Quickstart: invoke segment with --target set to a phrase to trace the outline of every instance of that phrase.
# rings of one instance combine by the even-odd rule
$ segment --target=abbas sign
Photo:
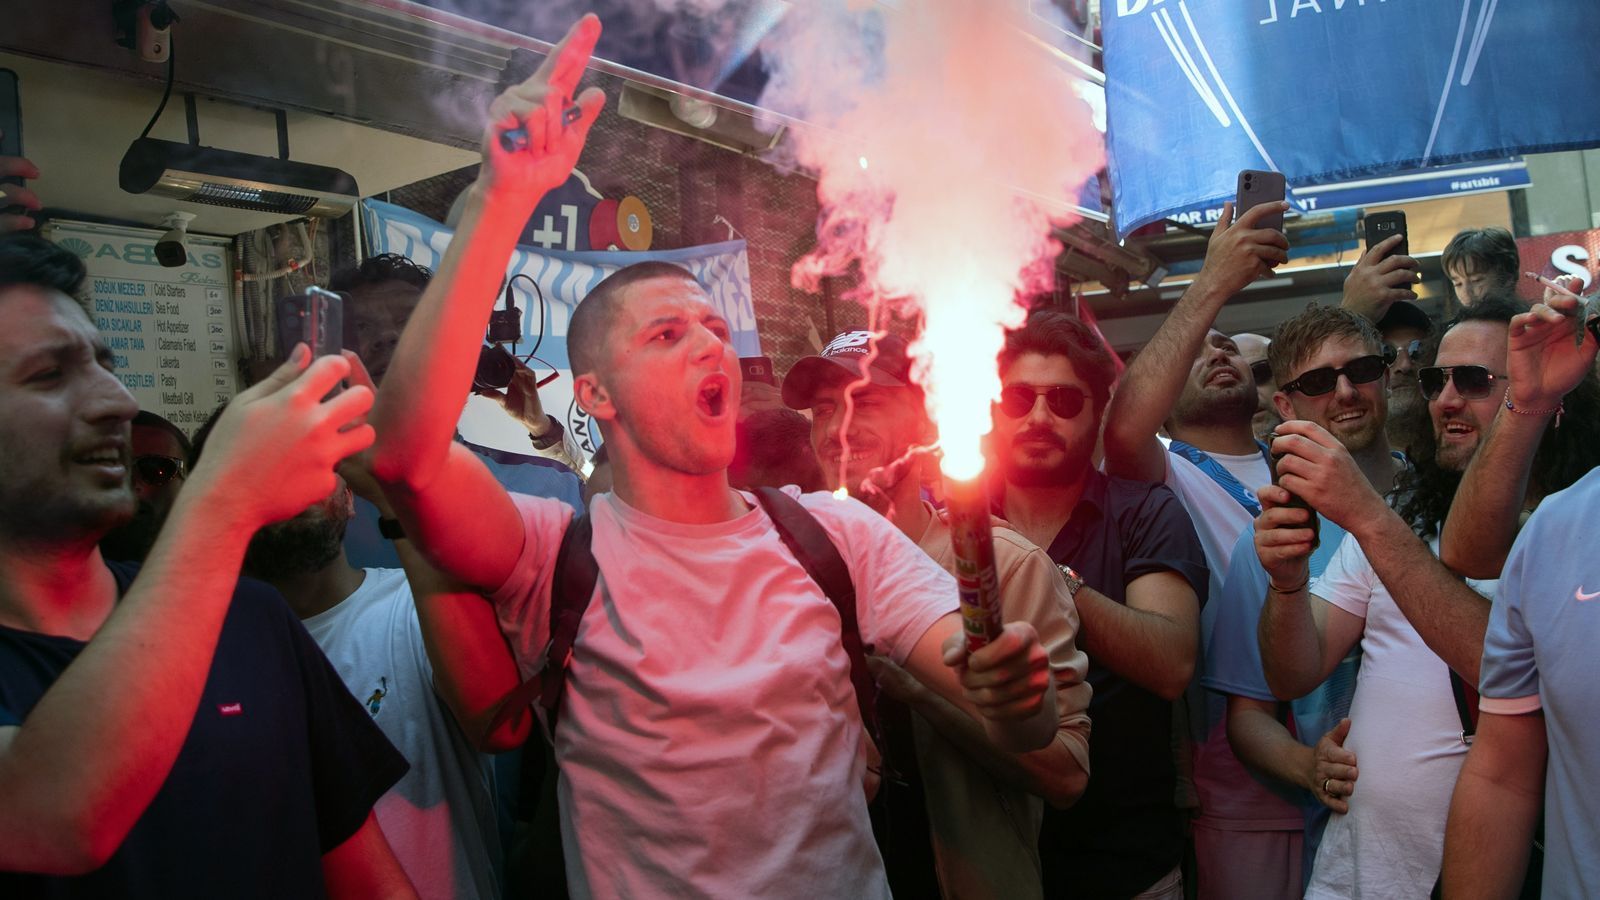
[[[1231,198],[1241,168],[1283,171],[1292,187],[1518,154],[1600,146],[1600,118],[1573,111],[1593,108],[1600,77],[1600,17],[1591,3],[1501,2],[1497,0],[1106,0],[1102,5],[1107,83],[1108,145],[1116,224],[1119,234],[1187,208]]]

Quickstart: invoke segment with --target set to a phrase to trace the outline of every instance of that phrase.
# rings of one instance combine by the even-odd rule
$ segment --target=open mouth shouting
[[[697,406],[701,414],[711,419],[721,419],[732,409],[731,380],[725,375],[720,373],[708,377],[702,381],[696,397]]]

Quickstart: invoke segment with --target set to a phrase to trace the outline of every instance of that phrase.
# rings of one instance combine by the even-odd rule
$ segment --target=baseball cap
[[[816,389],[828,379],[837,378],[840,370],[857,379],[862,375],[862,362],[875,346],[877,354],[866,371],[872,384],[895,387],[911,386],[908,345],[904,338],[894,335],[874,336],[874,331],[860,330],[840,333],[818,355],[802,358],[790,370],[782,383],[782,400],[788,407],[799,410],[810,409]]]
[[[1405,300],[1398,300],[1393,302],[1384,316],[1376,324],[1377,329],[1382,332],[1401,327],[1411,327],[1427,332],[1432,331],[1432,322],[1429,316],[1417,305]]]

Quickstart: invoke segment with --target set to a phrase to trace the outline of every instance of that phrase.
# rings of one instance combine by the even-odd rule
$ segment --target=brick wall
[[[790,267],[813,246],[817,207],[814,181],[801,175],[786,175],[760,160],[624,119],[613,110],[621,81],[605,76],[597,80],[611,101],[592,131],[578,167],[598,191],[612,199],[634,194],[648,206],[654,225],[653,249],[671,249],[729,240],[728,228],[711,220],[721,214],[746,240],[756,316],[763,348],[781,374],[797,359],[813,352],[808,335],[813,325],[820,334],[826,330],[823,298],[790,287]],[[458,193],[475,177],[475,169],[465,169],[391,191],[389,200],[442,221]],[[865,322],[865,314],[854,303],[836,303],[835,322],[840,329]]]

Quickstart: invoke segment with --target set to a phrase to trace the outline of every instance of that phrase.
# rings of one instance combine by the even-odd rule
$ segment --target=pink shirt
[[[862,788],[861,725],[835,609],[782,543],[769,519],[747,494],[752,510],[728,522],[690,526],[645,515],[606,493],[592,503],[593,549],[601,574],[595,597],[580,625],[555,738],[568,876],[573,896],[889,897],[882,864],[872,837]],[[802,495],[789,487],[831,535],[854,576],[862,641],[901,664],[933,623],[957,608],[954,580],[886,520],[859,503],[822,493]],[[548,638],[548,608],[555,555],[572,510],[557,501],[513,495],[523,515],[526,539],[516,572],[492,599],[523,676],[527,678]]]

